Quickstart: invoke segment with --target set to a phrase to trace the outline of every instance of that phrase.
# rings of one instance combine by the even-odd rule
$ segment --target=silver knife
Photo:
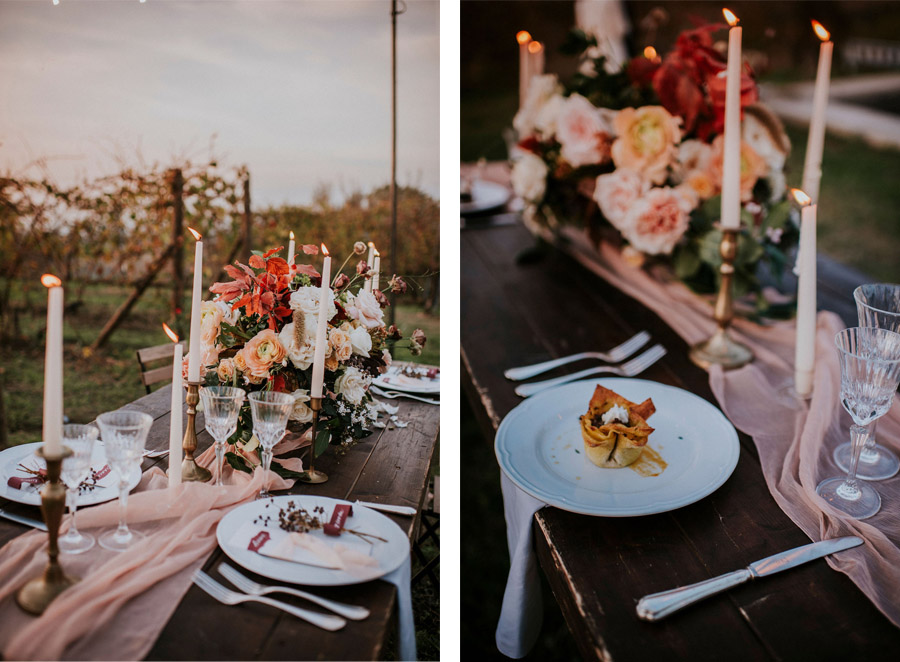
[[[384,504],[356,500],[356,504],[376,510],[396,514],[410,516],[414,516],[417,512],[415,508],[404,506]]]
[[[780,553],[752,563],[746,568],[722,575],[694,584],[645,596],[637,603],[637,615],[642,619],[648,621],[657,621],[699,600],[726,590],[752,579],[763,577],[798,566],[812,560],[857,546],[864,542],[860,537],[849,536],[809,544]]]
[[[0,508],[0,517],[34,528],[44,531],[48,531],[46,524],[44,522],[5,511]]]

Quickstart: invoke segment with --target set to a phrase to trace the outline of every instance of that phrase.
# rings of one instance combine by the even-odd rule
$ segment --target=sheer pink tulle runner
[[[0,552],[0,646],[5,660],[41,659],[132,660],[144,658],[190,585],[193,572],[200,568],[217,545],[215,533],[219,520],[234,507],[253,499],[263,486],[264,474],[261,470],[249,475],[226,466],[224,473],[225,489],[218,489],[211,483],[184,483],[171,493],[167,488],[167,477],[158,467],[148,470],[128,500],[128,525],[147,536],[137,547],[120,554],[97,547],[84,554],[61,556],[65,571],[83,579],[58,597],[40,617],[27,616],[14,602],[15,591],[26,581],[41,572],[46,562],[46,533],[34,530],[11,541]],[[97,535],[118,525],[119,503],[114,501],[78,512],[79,529]],[[276,446],[275,455],[286,453],[306,443],[297,437],[285,440]],[[270,490],[288,489],[294,481],[283,479],[270,471]],[[214,451],[211,447],[198,457],[198,462],[214,471]],[[303,471],[300,459],[279,459],[280,463],[293,471]]]
[[[861,536],[866,544],[827,559],[830,566],[846,574],[896,626],[900,623],[900,477],[872,483],[883,499],[881,512],[861,522],[833,513],[815,493],[816,485],[823,479],[844,474],[830,460],[834,447],[849,440],[850,419],[840,404],[840,371],[833,340],[835,334],[846,326],[835,313],[820,312],[817,319],[815,392],[809,404],[779,394],[784,387],[793,384],[794,322],[780,322],[765,326],[738,318],[733,326],[733,336],[753,349],[756,361],[740,369],[726,372],[715,366],[710,373],[710,385],[722,409],[735,426],[753,438],[769,490],[782,510],[813,540],[849,535]],[[679,282],[651,276],[646,271],[629,266],[614,248],[605,245],[598,255],[583,232],[567,227],[563,232],[572,255],[586,267],[654,311],[689,344],[706,339],[715,328],[710,305]],[[878,423],[877,436],[880,443],[900,450],[900,406],[896,404]]]

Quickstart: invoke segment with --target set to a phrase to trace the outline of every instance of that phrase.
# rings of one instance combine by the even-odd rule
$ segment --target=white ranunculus
[[[305,389],[297,389],[291,394],[295,399],[294,406],[289,419],[303,423],[311,422],[313,417],[313,412],[308,403],[310,400],[309,391]]]
[[[364,326],[370,329],[376,328],[383,325],[383,312],[374,295],[370,292],[361,290],[348,305],[347,309],[347,314],[353,319],[357,320]]]
[[[511,183],[516,194],[525,200],[531,202],[538,202],[543,198],[546,187],[546,180],[549,170],[544,161],[536,155],[528,153],[517,160],[513,166],[511,174]]]
[[[299,345],[296,341],[294,332],[295,326],[293,322],[284,326],[278,337],[280,342],[285,348],[288,358],[295,367],[301,370],[307,370],[312,364],[315,350],[314,333],[309,335],[309,324],[306,325],[306,331],[305,338]]]
[[[354,404],[359,404],[362,400],[365,394],[367,388],[371,380],[369,376],[363,373],[357,367],[349,367],[335,382],[335,390],[337,394],[342,395],[348,401]]]
[[[368,330],[364,327],[360,326],[349,331],[349,335],[353,353],[369,358],[369,352],[372,347],[372,340]]]
[[[319,309],[321,288],[309,286],[299,288],[290,296],[290,307],[294,310],[300,310],[306,314],[315,316],[317,318]],[[334,303],[334,294],[332,290],[328,289],[329,300],[327,310],[329,320],[333,318],[337,313],[337,308]]]
[[[562,92],[562,88],[555,74],[546,74],[533,77],[529,86],[525,101],[513,120],[513,125],[521,139],[533,134],[538,116],[545,105],[550,99]]]

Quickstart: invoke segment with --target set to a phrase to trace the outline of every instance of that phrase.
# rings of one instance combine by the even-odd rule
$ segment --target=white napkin
[[[397,589],[398,621],[399,660],[417,660],[415,629],[412,606],[411,589],[411,562],[409,554],[402,565],[394,571],[385,575],[381,579],[394,585]]]
[[[532,522],[534,514],[546,505],[518,488],[505,474],[501,472],[501,485],[503,496],[510,561],[510,569],[504,594],[500,617],[496,632],[496,643],[500,652],[509,657],[518,659],[528,654],[540,632],[543,616],[540,582],[532,537]]]

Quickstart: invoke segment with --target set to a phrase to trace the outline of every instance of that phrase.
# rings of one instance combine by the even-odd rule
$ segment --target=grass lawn
[[[140,381],[136,350],[167,342],[160,325],[168,318],[169,291],[149,288],[128,317],[99,351],[90,356],[86,351],[115,309],[128,295],[128,288],[111,285],[89,285],[81,294],[82,304],[66,312],[64,334],[64,392],[65,414],[73,423],[87,423],[100,413],[118,408],[144,395],[146,391]],[[46,297],[44,288],[39,286],[21,294],[16,299],[22,310],[19,316],[21,339],[0,345],[0,368],[2,372],[10,445],[40,441],[42,408],[44,329],[46,322]],[[439,316],[426,314],[416,306],[398,305],[397,324],[407,338],[414,328],[423,328],[428,339],[424,351],[417,361],[437,365],[440,361]],[[78,300],[78,286],[72,286],[67,293],[67,305]],[[396,349],[395,354],[398,360],[412,359],[406,349]]]

